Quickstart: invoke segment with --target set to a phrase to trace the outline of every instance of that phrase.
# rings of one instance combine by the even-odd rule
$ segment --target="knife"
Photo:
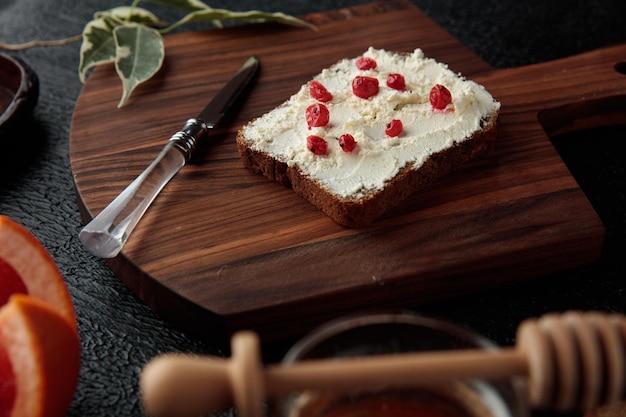
[[[233,106],[257,73],[259,66],[259,59],[252,55],[228,83],[220,90],[198,116],[187,121],[181,130],[173,135],[153,162],[120,194],[88,224],[79,233],[80,240],[90,253],[101,258],[113,258],[120,252],[134,228],[157,195],[173,176],[190,160],[198,142],[205,139],[216,125]]]

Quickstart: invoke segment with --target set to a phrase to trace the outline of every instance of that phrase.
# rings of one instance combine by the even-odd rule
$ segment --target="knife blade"
[[[199,141],[205,140],[211,131],[236,104],[258,71],[260,64],[257,56],[251,56],[231,79],[210,101],[197,117],[189,119],[179,131],[172,135],[160,153],[142,173],[104,209],[79,232],[79,237],[84,246],[91,254],[103,258],[111,258],[118,255],[135,227],[150,205],[170,179],[191,159]]]

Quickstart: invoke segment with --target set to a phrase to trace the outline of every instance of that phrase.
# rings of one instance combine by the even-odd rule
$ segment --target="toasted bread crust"
[[[430,155],[419,168],[413,169],[409,166],[404,168],[381,189],[361,198],[347,199],[336,196],[323,187],[314,179],[304,174],[296,167],[289,166],[263,151],[255,150],[246,138],[242,128],[238,133],[236,140],[240,158],[246,168],[284,186],[293,188],[295,192],[308,200],[336,222],[344,226],[353,228],[366,226],[386,212],[399,204],[412,194],[441,177],[460,168],[465,163],[489,152],[495,145],[497,134],[497,123],[498,113],[496,112],[484,120],[483,129],[474,133],[472,137],[442,151]]]

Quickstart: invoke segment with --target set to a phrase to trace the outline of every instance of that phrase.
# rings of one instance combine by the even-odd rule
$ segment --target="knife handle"
[[[119,253],[137,224],[152,202],[167,183],[190,159],[199,139],[208,133],[210,127],[198,119],[189,119],[182,130],[173,135],[156,159],[136,179],[87,225],[80,231],[79,236],[84,246],[91,254],[103,258],[113,258]]]

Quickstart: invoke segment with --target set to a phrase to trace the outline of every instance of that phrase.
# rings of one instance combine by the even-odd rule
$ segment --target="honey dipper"
[[[241,417],[261,417],[264,398],[306,389],[348,389],[388,386],[417,386],[461,378],[492,379],[527,376],[530,402],[533,407],[585,411],[597,406],[626,399],[626,316],[596,312],[568,312],[563,314],[552,314],[522,322],[517,331],[517,343],[515,347],[490,350],[478,349],[435,351],[333,359],[315,359],[284,365],[261,366],[259,340],[253,332],[237,332],[232,339],[232,357],[228,359],[178,354],[168,354],[154,359],[143,368],[140,384],[145,412],[155,417],[189,417],[203,415],[235,404]]]

